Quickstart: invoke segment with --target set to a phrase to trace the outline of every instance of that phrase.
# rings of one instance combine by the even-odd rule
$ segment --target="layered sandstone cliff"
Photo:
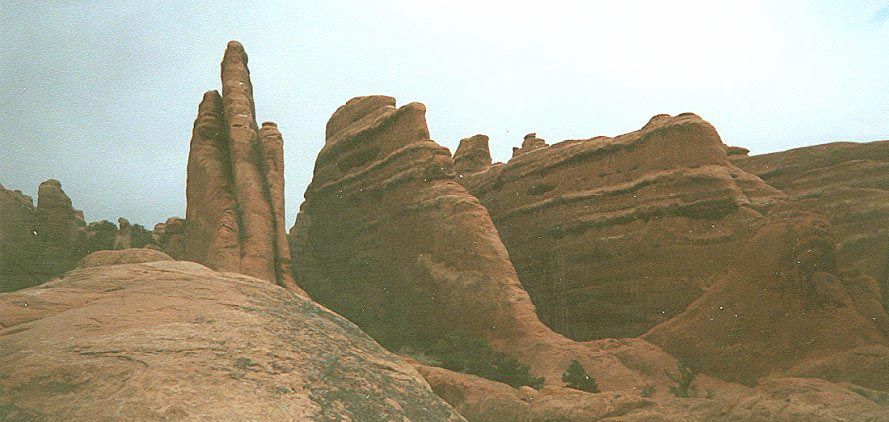
[[[640,130],[613,138],[603,137],[564,141],[548,147],[532,133],[523,142],[522,152],[505,164],[495,165],[457,179],[487,208],[523,284],[534,301],[541,319],[556,331],[580,340],[614,337],[634,337],[680,313],[708,287],[730,262],[729,258],[743,242],[750,227],[773,202],[781,200],[783,193],[730,163],[715,128],[697,116],[689,113],[677,116],[657,115]]]

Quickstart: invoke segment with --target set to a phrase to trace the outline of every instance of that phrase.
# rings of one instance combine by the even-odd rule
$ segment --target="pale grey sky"
[[[425,102],[432,138],[454,150],[460,138],[479,133],[489,134],[495,160],[506,161],[525,133],[534,132],[551,142],[638,130],[653,114],[692,111],[713,123],[725,141],[761,153],[832,141],[889,139],[889,1],[613,1],[366,1],[172,2],[66,1],[40,2],[4,0],[0,7],[0,184],[34,195],[40,181],[56,177],[89,221],[122,217],[147,226],[185,213],[185,169],[192,124],[202,92],[219,87],[219,65],[227,40],[238,39],[248,51],[259,120],[275,120],[284,134],[288,228],[292,223],[323,141],[325,121],[336,108],[353,96],[376,94],[394,95],[400,103]]]

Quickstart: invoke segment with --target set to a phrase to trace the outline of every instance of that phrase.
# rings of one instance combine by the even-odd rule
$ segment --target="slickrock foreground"
[[[222,96],[216,90],[205,93],[195,120],[188,163],[187,207],[182,258],[204,264],[213,269],[240,273],[271,281],[296,291],[290,267],[290,255],[284,220],[283,140],[274,122],[267,122],[259,129],[254,113],[253,90],[247,65],[247,56],[240,44],[234,41],[229,43],[222,62]]]
[[[166,420],[170,419],[245,420],[378,420],[451,421],[464,420],[432,392],[416,370],[382,348],[348,321],[303,298],[266,282],[246,276],[216,273],[196,263],[165,261],[80,268],[41,286],[0,295],[0,368],[0,420]],[[106,252],[124,256],[138,250]]]

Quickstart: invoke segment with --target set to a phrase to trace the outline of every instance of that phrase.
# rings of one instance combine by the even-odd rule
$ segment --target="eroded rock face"
[[[507,163],[458,179],[488,209],[521,280],[536,305],[541,319],[556,331],[577,339],[634,337],[683,311],[730,264],[732,255],[746,237],[749,226],[762,217],[761,212],[784,194],[730,163],[716,130],[693,113],[677,116],[659,115],[638,131],[612,138],[603,137],[564,141],[548,147],[532,133],[527,136],[520,153]]]
[[[143,263],[161,261],[174,261],[170,256],[160,251],[144,248],[130,248],[123,250],[105,250],[93,252],[82,258],[78,264],[78,268],[94,267],[110,265],[129,264]]]
[[[795,213],[787,216],[773,215],[755,229],[750,238],[738,252],[739,258],[702,297],[681,314],[649,331],[643,337],[704,372],[725,380],[754,385],[758,379],[774,373],[789,373],[795,376],[817,377],[837,382],[850,381],[869,388],[889,391],[889,318],[881,305],[879,287],[873,280],[847,273],[838,273],[834,244],[827,231],[828,223],[822,216]]]
[[[344,315],[389,348],[420,347],[450,334],[484,340],[494,348],[530,366],[534,375],[546,377],[548,383],[556,383],[571,361],[577,359],[595,375],[604,389],[631,390],[651,384],[664,386],[670,382],[664,373],[675,368],[675,360],[652,344],[636,339],[603,341],[596,343],[577,343],[553,332],[538,320],[533,304],[521,285],[486,209],[456,181],[450,152],[429,139],[423,104],[412,103],[396,108],[392,97],[357,97],[338,109],[328,124],[328,140],[317,158],[314,177],[292,231],[295,277],[312,298]]]
[[[82,254],[79,250],[79,233],[80,221],[70,199],[62,189],[61,183],[53,178],[40,184],[38,188],[38,201],[36,209],[36,222],[37,240],[42,250],[42,254],[39,262],[47,278],[62,274],[72,268],[80,258]]]
[[[492,160],[489,147],[489,138],[485,135],[479,134],[461,140],[453,158],[455,171],[460,175],[473,173],[485,170],[492,165]]]
[[[889,309],[889,140],[869,143],[833,143],[750,157],[740,157],[732,161],[738,166],[757,175],[767,182],[787,192],[790,198],[782,209],[805,211],[825,216],[829,224],[825,229],[835,242],[837,267],[840,272],[856,274],[880,285],[884,309]]]
[[[0,185],[0,282],[0,291],[12,291],[31,286],[40,282],[43,276],[35,265],[35,257],[39,256],[40,251],[37,240],[36,225],[36,210],[30,197],[21,193],[21,191],[7,190]]]
[[[172,419],[253,420],[464,420],[434,394],[415,369],[385,350],[348,321],[306,299],[264,281],[245,276],[218,273],[192,262],[167,261],[81,268],[42,286],[0,295],[0,367],[4,368],[0,383],[0,415],[9,420],[106,420],[124,417],[141,420]],[[108,251],[112,254],[132,254],[128,251]]]
[[[118,232],[115,237],[113,248],[117,250],[127,249],[132,247],[132,228],[128,220],[122,217],[118,219]]]
[[[37,206],[34,207],[32,199],[18,191],[13,191],[0,187],[0,268],[0,291],[11,291],[39,284],[74,267],[84,253],[81,233],[84,226],[82,214],[73,208],[70,199],[61,188],[61,183],[51,178],[39,185]]]
[[[241,273],[272,281],[295,290],[289,263],[290,257],[284,221],[283,140],[275,124],[268,122],[259,128],[254,114],[253,89],[247,65],[247,56],[240,44],[234,41],[229,43],[222,62],[222,96],[215,91],[206,92],[200,105],[194,126],[188,165],[187,210],[182,258],[205,264],[214,269]],[[171,230],[168,223],[165,232]]]

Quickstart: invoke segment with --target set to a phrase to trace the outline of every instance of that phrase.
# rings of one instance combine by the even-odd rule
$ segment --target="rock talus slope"
[[[348,321],[289,291],[251,277],[213,271],[192,262],[165,261],[80,268],[41,286],[0,295],[0,368],[0,420],[108,420],[124,418],[144,420],[195,419],[230,420],[464,420],[432,392],[418,372],[384,349]],[[139,257],[117,257],[113,262],[139,262]],[[139,250],[105,251],[117,255],[133,254]]]

